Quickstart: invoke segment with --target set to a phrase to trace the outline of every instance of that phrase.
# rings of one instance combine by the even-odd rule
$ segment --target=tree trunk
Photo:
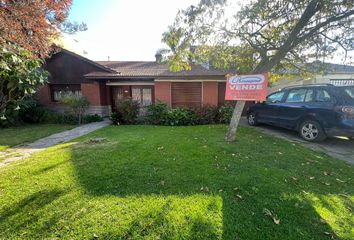
[[[228,142],[232,142],[234,141],[236,137],[236,133],[240,120],[242,114],[246,101],[237,101],[236,105],[234,109],[233,113],[227,133],[225,139]]]

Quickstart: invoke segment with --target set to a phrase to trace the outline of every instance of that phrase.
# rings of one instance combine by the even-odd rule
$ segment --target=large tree
[[[61,32],[65,32],[72,33],[81,30],[86,30],[86,25],[83,23],[71,23],[66,21],[72,2],[72,0],[0,0],[0,45],[8,42],[16,44],[31,52],[34,56],[42,58],[47,57],[51,50],[52,40],[57,38]]]
[[[210,61],[216,67],[230,69],[235,69],[236,73],[260,73],[280,70],[291,67],[297,68],[309,60],[326,58],[340,51],[345,59],[348,52],[354,50],[354,2],[350,0],[260,0],[238,1],[238,8],[224,0],[201,0],[197,6],[191,6],[185,10],[179,12],[174,22],[163,36],[163,40],[170,48],[169,62],[172,70],[176,71],[190,68],[190,61]],[[227,141],[234,141],[238,124],[245,102],[237,101],[226,138]]]
[[[71,23],[66,20],[73,0],[0,0],[0,121],[8,121],[7,117],[12,112],[19,109],[20,102],[25,97],[34,93],[38,87],[46,82],[47,73],[41,69],[43,58],[48,57],[53,50],[53,40],[57,39],[62,32],[73,33],[87,29],[86,24],[82,23]]]

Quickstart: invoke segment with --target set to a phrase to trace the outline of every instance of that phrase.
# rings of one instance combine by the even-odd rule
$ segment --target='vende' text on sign
[[[234,100],[257,101],[266,101],[267,92],[268,76],[268,72],[263,74],[249,75],[242,75],[232,76],[227,79],[226,87],[225,100]]]

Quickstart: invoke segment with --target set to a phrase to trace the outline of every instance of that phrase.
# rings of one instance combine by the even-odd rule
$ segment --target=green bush
[[[83,123],[87,123],[98,122],[103,121],[103,118],[97,114],[93,114],[95,115],[85,115],[83,118]]]
[[[167,118],[164,124],[166,125],[175,126],[184,126],[195,125],[197,122],[197,118],[195,114],[191,109],[185,108],[177,108],[170,111],[169,112]]]
[[[114,123],[119,124],[134,124],[135,121],[139,113],[140,107],[139,103],[136,101],[130,98],[128,98],[120,101],[117,106],[117,113],[118,114],[114,115],[116,122],[113,121]],[[112,114],[111,117],[112,119]]]
[[[45,123],[64,124],[69,124],[74,125],[78,124],[78,118],[76,115],[70,114],[65,114],[51,111],[47,110],[49,111],[46,111],[42,122]],[[103,121],[103,118],[100,116],[96,114],[94,115],[87,115],[83,117],[82,122],[83,123],[89,123]]]
[[[29,123],[40,123],[44,121],[45,115],[47,110],[39,104],[37,100],[36,99],[32,97],[28,97],[23,100],[20,105],[19,114],[19,119],[24,122]]]
[[[218,122],[217,120],[218,112],[218,108],[215,106],[208,105],[204,105],[203,107],[197,108],[192,109],[196,116],[196,124],[201,125],[210,124],[214,124]]]
[[[164,125],[168,117],[169,113],[169,109],[167,105],[167,104],[164,103],[159,101],[160,102],[158,102],[147,107],[147,121],[149,124],[158,125]]]
[[[16,125],[20,123],[19,120],[18,114],[19,112],[20,111],[16,110],[16,104],[10,103],[9,104],[7,111],[2,114],[4,115],[0,115],[0,127],[4,128]]]
[[[216,122],[219,123],[229,123],[231,119],[233,113],[234,107],[231,103],[226,103],[220,107],[219,108],[217,112],[217,118]]]
[[[118,112],[113,112],[112,114],[111,112],[110,119],[111,120],[113,124],[118,125],[122,123],[123,121],[122,115]]]

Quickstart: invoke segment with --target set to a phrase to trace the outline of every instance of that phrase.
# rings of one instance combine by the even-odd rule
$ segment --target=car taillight
[[[353,113],[354,115],[354,107],[350,106],[343,106],[342,108],[341,106],[341,111],[344,113],[352,115]]]

